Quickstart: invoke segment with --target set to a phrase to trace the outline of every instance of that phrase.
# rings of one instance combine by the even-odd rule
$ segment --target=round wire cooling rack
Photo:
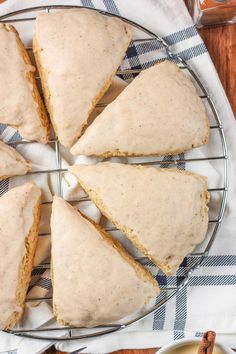
[[[126,18],[97,9],[91,8],[90,11],[97,11],[107,16],[113,16],[121,19],[135,28],[140,34],[131,41],[129,49],[134,47],[138,52],[138,46],[143,46],[143,52],[147,47],[147,55],[152,46],[152,58],[149,60],[144,58],[142,65],[132,64],[131,60],[127,69],[127,57],[116,74],[126,79],[138,74],[143,69],[161,60],[166,59],[176,62],[180,68],[190,75],[198,90],[199,94],[212,118],[211,131],[217,134],[220,139],[220,147],[221,153],[214,156],[185,158],[183,154],[177,156],[157,158],[151,160],[151,162],[139,161],[139,164],[148,165],[154,165],[168,168],[170,165],[174,165],[178,168],[186,164],[191,163],[208,162],[212,163],[216,162],[218,171],[222,177],[222,185],[209,189],[210,193],[219,193],[217,215],[209,221],[208,235],[202,249],[191,254],[185,259],[184,264],[179,269],[176,276],[172,277],[167,277],[162,273],[145,257],[137,257],[136,259],[144,265],[151,268],[160,284],[161,292],[157,298],[155,304],[150,306],[141,312],[115,324],[100,326],[91,329],[60,326],[43,326],[39,329],[27,328],[8,330],[9,333],[24,337],[56,341],[61,341],[94,337],[99,336],[117,331],[127,327],[141,320],[161,307],[168,301],[178,292],[189,283],[190,276],[194,270],[202,264],[207,257],[221,224],[224,213],[227,198],[228,184],[228,165],[227,148],[223,129],[219,115],[209,93],[196,73],[182,57],[172,52],[167,42],[159,36],[140,25]],[[27,23],[33,26],[37,13],[44,11],[49,12],[54,11],[58,11],[71,8],[85,8],[81,6],[56,5],[48,5],[23,9],[0,16],[0,22],[5,23],[14,23],[21,36],[21,23]],[[55,169],[28,172],[28,174],[53,173],[57,174],[57,189],[59,195],[63,195],[61,180],[62,174],[68,170],[61,168],[61,164],[60,145],[57,139],[52,139],[48,142],[54,146],[55,156],[57,164]],[[45,296],[47,297],[27,298],[26,302],[35,301],[52,301],[52,296]],[[26,144],[29,142],[22,140],[16,140],[8,143],[14,146],[18,144]],[[34,268],[43,269],[51,268],[49,263],[44,263]],[[116,231],[116,227],[108,227],[106,231]],[[81,202],[90,200],[86,197],[79,200]],[[32,47],[27,47],[28,52],[32,51]],[[164,278],[166,281],[159,281]],[[35,78],[39,81],[39,76]],[[38,235],[43,237],[43,234]]]

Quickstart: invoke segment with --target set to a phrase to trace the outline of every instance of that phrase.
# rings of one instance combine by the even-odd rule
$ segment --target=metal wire
[[[184,59],[172,53],[168,44],[162,38],[138,24],[123,17],[100,10],[91,8],[90,11],[97,11],[105,15],[119,18],[143,32],[147,36],[140,39],[133,39],[132,43],[155,41],[159,42],[165,50],[168,59],[173,60],[179,65],[180,69],[187,70],[200,88],[202,93],[200,97],[203,101],[207,101],[214,116],[215,122],[210,128],[216,130],[220,136],[222,149],[222,154],[216,156],[212,156],[201,158],[172,158],[172,160],[164,161],[159,158],[152,162],[141,161],[139,164],[146,165],[175,164],[206,161],[223,161],[224,165],[223,169],[224,181],[223,186],[209,189],[209,193],[220,192],[222,196],[218,216],[214,219],[209,220],[209,224],[214,226],[208,242],[203,252],[196,252],[189,255],[194,260],[187,269],[182,281],[176,286],[161,286],[161,294],[157,299],[156,304],[141,314],[132,319],[119,324],[115,324],[100,326],[90,329],[86,329],[87,333],[83,334],[85,329],[82,329],[83,333],[79,334],[73,334],[74,329],[77,333],[79,329],[74,327],[55,327],[51,328],[45,326],[39,329],[34,329],[30,328],[26,329],[9,330],[9,332],[18,336],[39,339],[58,341],[87,338],[98,336],[114,332],[127,327],[137,322],[152,313],[163,305],[179,291],[188,284],[189,278],[194,270],[201,265],[207,256],[221,224],[224,213],[227,198],[228,188],[228,163],[227,148],[223,129],[219,115],[209,93],[204,86],[200,79]],[[0,22],[5,23],[13,23],[31,21],[35,20],[36,16],[26,17],[30,14],[40,11],[47,11],[71,8],[83,8],[83,6],[57,5],[47,5],[18,10],[4,15],[0,17]],[[60,145],[57,139],[50,139],[49,144],[54,145],[56,164],[56,168],[29,172],[28,174],[40,174],[57,173],[57,193],[63,197],[61,179],[63,174],[68,170],[61,167]],[[142,69],[117,70],[117,75],[134,74],[138,74]],[[27,298],[27,301],[52,301],[52,296]],[[9,142],[9,145],[25,144],[34,143],[24,140],[16,140]],[[50,269],[50,263],[43,263],[33,269]],[[138,262],[151,262],[145,257],[135,257]],[[87,197],[84,197],[79,200],[75,200],[72,202],[86,202],[91,200]],[[108,231],[117,231],[116,227],[112,226],[105,229]],[[49,335],[45,333],[50,331],[57,332],[57,336]],[[59,331],[66,331],[66,335],[58,337]],[[49,235],[49,233],[41,233],[40,236],[44,236]],[[31,51],[33,47],[29,46],[26,50]],[[22,14],[27,15],[22,17],[16,17],[21,16]],[[50,201],[42,204],[50,204]],[[99,103],[98,106],[104,106]]]

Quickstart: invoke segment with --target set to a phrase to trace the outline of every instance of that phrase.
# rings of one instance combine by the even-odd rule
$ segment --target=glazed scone
[[[12,189],[3,195],[0,199],[0,280],[1,284],[0,299],[0,329],[11,329],[22,316],[26,294],[29,285],[33,261],[37,240],[40,215],[40,209],[41,191],[35,184],[30,182],[18,187]]]
[[[1,141],[0,142],[0,180],[5,179],[12,176],[20,175],[24,175],[31,169],[30,164],[30,163],[23,158],[17,151],[17,150],[8,145]]]
[[[88,166],[72,166],[68,169],[77,177],[80,184],[104,215],[126,234],[133,244],[168,275],[174,274],[185,256],[193,250],[196,245],[202,242],[206,234],[208,223],[208,206],[209,194],[207,190],[207,179],[199,175],[175,169],[165,169],[106,162]]]
[[[109,88],[102,98],[100,100],[90,115],[88,120],[88,124],[91,124],[98,115],[104,110],[106,106],[114,100],[124,89],[127,85],[128,85],[126,81],[123,80],[117,76],[116,75],[113,79],[111,84]]]
[[[19,37],[19,34],[13,26],[6,24],[0,24],[0,122],[11,126],[17,129],[22,137],[28,140],[34,140],[45,144],[48,141],[49,133],[49,123],[47,117],[46,112],[39,94],[34,76],[35,69],[32,65],[30,59],[24,46]]]
[[[196,89],[190,79],[186,77],[176,64],[169,61],[165,61],[150,68],[140,73],[123,91],[112,103],[107,106],[104,110],[87,129],[84,134],[72,148],[70,152],[74,155],[92,155],[108,157],[111,156],[127,156],[170,155],[183,152],[192,148],[200,146],[208,142],[209,130],[208,118],[202,101],[198,96]]]
[[[123,318],[141,308],[153,298],[159,294],[159,287],[150,273],[130,256],[125,249],[98,225],[84,216],[60,197],[54,197],[52,208],[51,225],[52,249],[53,307],[57,320],[60,324],[82,327],[90,327],[114,322]]]
[[[88,118],[97,103],[109,87],[118,67],[122,60],[131,39],[131,31],[129,25],[116,18],[105,16],[97,12],[86,9],[71,9],[48,14],[43,13],[38,16],[36,22],[36,33],[33,42],[33,47],[38,69],[40,74],[44,95],[49,113],[56,133],[60,141],[64,146],[69,147],[78,139],[87,123]]]

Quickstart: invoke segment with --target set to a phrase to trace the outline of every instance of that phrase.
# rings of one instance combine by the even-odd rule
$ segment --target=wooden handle
[[[216,333],[213,331],[209,331],[205,333],[204,334],[201,341],[199,345],[198,352],[198,354],[213,354],[213,352],[215,341]]]

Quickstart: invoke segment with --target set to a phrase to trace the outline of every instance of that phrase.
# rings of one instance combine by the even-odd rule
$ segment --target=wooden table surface
[[[220,26],[212,28],[202,29],[199,31],[209,51],[223,85],[225,89],[233,110],[236,117],[236,25],[230,25],[228,26]],[[112,353],[115,354],[154,354],[158,348],[153,349],[137,350],[122,350]],[[52,348],[48,350],[43,354],[62,354],[62,352],[57,351]]]

